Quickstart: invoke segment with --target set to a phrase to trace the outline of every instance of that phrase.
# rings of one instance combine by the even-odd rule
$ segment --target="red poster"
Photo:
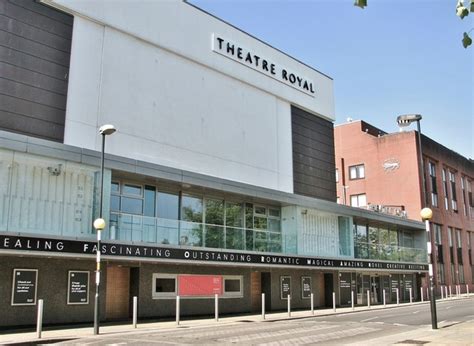
[[[208,275],[178,275],[178,291],[180,296],[214,296],[215,294],[222,295],[222,276]]]

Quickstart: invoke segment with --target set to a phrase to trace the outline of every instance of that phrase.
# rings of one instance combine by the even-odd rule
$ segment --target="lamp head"
[[[420,213],[421,218],[425,221],[428,220],[430,220],[432,218],[433,214],[432,210],[429,208],[423,208]]]
[[[109,124],[105,124],[107,125],[102,125],[99,129],[99,134],[104,135],[110,135],[116,132],[116,128],[113,125]]]
[[[101,218],[97,218],[93,223],[94,228],[97,230],[102,230],[106,227],[106,223],[104,219]]]
[[[408,126],[413,122],[418,121],[422,119],[422,116],[419,114],[404,114],[406,115],[401,115],[397,117],[397,122],[399,125],[400,126]]]

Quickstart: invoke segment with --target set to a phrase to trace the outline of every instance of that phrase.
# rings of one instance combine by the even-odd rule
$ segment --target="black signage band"
[[[249,253],[225,251],[216,251],[209,249],[191,249],[142,245],[131,245],[102,242],[100,251],[102,255],[107,256],[181,260],[192,262],[210,262],[254,264],[273,266],[300,266],[314,268],[369,269],[381,269],[411,271],[428,271],[428,264],[374,261],[357,259],[328,259],[316,257],[307,257]],[[97,248],[96,243],[89,241],[67,240],[28,237],[11,235],[0,235],[0,250],[35,251],[95,255]]]

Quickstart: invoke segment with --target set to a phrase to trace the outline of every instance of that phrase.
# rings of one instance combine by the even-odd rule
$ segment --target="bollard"
[[[291,317],[291,296],[289,295],[288,294],[287,301],[288,317]]]
[[[458,296],[459,298],[461,294],[461,290],[460,287],[461,289],[460,285],[457,285]]]
[[[354,291],[351,291],[351,305],[353,311],[354,309]]]
[[[336,299],[335,292],[332,293],[333,303],[333,311],[336,312]]]
[[[133,299],[133,327],[136,328],[137,328],[137,296],[134,296]]]
[[[409,289],[409,293],[410,303],[411,305],[413,303],[412,290],[411,286]]]
[[[370,292],[371,291],[367,290],[367,305],[369,309],[370,307]]]
[[[466,295],[469,296],[469,287],[467,283],[466,286]]]
[[[449,289],[449,297],[452,298],[452,288],[450,284]]]
[[[443,290],[444,290],[443,287],[443,286],[440,287],[441,291],[441,300],[445,299],[444,298],[444,294],[442,293],[444,293]]]
[[[176,324],[179,325],[180,323],[180,297],[178,294],[176,297]]]
[[[421,286],[420,288],[421,298],[421,302],[425,301],[424,300],[423,288]]]
[[[386,307],[386,300],[385,289],[383,289],[383,306]]]
[[[262,312],[261,310],[262,315],[262,319],[265,320],[265,293],[262,293]]]
[[[218,314],[218,294],[215,294],[215,320],[217,323],[219,319]]]
[[[445,299],[448,299],[448,290],[446,285],[445,288]]]
[[[398,306],[400,302],[399,299],[399,288],[396,288],[396,298],[397,304]]]
[[[43,311],[43,299],[39,299],[38,302],[37,321],[37,331],[36,329],[37,334],[37,338],[40,339],[41,337],[42,329]]]
[[[314,295],[315,294],[311,293],[311,314],[314,315]]]

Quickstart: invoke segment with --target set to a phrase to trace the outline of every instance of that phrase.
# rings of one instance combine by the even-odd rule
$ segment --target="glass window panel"
[[[111,185],[111,192],[118,193],[119,193],[119,183],[117,182],[112,182]]]
[[[200,198],[189,196],[182,196],[182,213],[181,217],[183,221],[197,222],[202,223],[203,217],[203,206],[202,199]]]
[[[224,223],[224,202],[221,200],[207,199],[205,202],[206,207],[205,212],[205,223],[208,224],[223,225]]]
[[[127,195],[132,195],[141,196],[142,194],[142,190],[141,186],[126,184],[124,184],[122,189],[122,194]]]
[[[267,228],[267,218],[263,217],[254,216],[254,228],[257,229],[266,230]]]
[[[270,208],[269,211],[269,216],[274,217],[280,218],[280,210],[278,209]]]
[[[226,223],[225,221],[226,226],[235,227],[242,227],[243,225],[243,207],[241,203],[234,203],[226,202]]]
[[[111,196],[110,207],[112,211],[120,211],[120,197],[115,195],[113,195]]]
[[[268,221],[268,230],[276,232],[280,232],[281,228],[280,221],[279,219],[275,219],[269,218]]]
[[[370,243],[374,244],[378,243],[378,229],[374,227],[369,227],[369,239]]]
[[[143,212],[143,201],[144,200],[135,198],[127,197],[122,197],[121,200],[121,211],[125,213],[136,214],[142,214]]]
[[[227,292],[240,292],[241,288],[241,280],[239,279],[225,279],[224,288],[226,293]]]
[[[144,198],[145,202],[144,211],[144,215],[147,216],[154,217],[155,215],[155,199],[156,201],[155,194],[155,187],[149,186],[145,186],[145,191]]]
[[[226,238],[225,236],[226,244],[226,248],[229,249],[234,249],[245,250],[244,245],[244,230],[239,228],[226,228],[225,233],[226,231]]]
[[[245,227],[248,228],[252,229],[253,227],[253,204],[247,203],[245,207],[245,215],[246,223]]]
[[[255,214],[262,215],[266,215],[266,208],[264,207],[259,206],[255,206]]]
[[[176,279],[172,278],[156,278],[155,285],[155,292],[160,293],[174,293],[176,290]]]
[[[224,246],[224,230],[222,226],[212,226],[206,225],[205,228],[205,242],[204,246],[206,247],[213,248],[223,248]]]
[[[163,192],[157,192],[157,217],[167,219],[177,220],[179,213],[179,196],[176,194],[167,193]]]

